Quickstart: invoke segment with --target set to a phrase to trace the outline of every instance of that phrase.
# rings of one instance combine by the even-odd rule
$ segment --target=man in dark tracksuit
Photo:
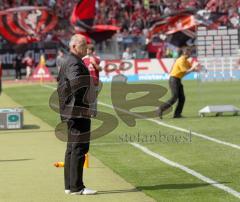
[[[59,97],[60,113],[62,121],[67,124],[68,132],[68,138],[67,147],[65,155],[64,175],[65,187],[65,193],[75,195],[85,195],[94,194],[97,192],[95,191],[84,187],[83,178],[83,168],[85,159],[85,155],[89,149],[90,134],[91,122],[90,118],[91,116],[89,108],[89,100],[88,94],[91,88],[89,73],[81,58],[86,55],[87,46],[85,38],[81,35],[72,35],[69,45],[70,47],[70,53],[64,57],[58,77],[58,89],[57,89]]]
[[[194,71],[198,71],[199,67],[200,67],[199,64],[194,64],[196,65],[191,66],[187,59],[189,58],[191,54],[191,50],[188,48],[184,48],[183,47],[181,56],[177,59],[170,73],[169,86],[171,90],[172,96],[170,99],[160,106],[158,110],[158,114],[161,119],[164,112],[165,111],[171,107],[176,101],[178,101],[177,106],[174,113],[173,118],[180,118],[183,116],[181,115],[184,105],[185,101],[185,97],[184,90],[181,80],[185,75],[189,73]]]

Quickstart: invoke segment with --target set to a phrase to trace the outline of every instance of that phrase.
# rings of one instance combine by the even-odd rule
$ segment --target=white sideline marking
[[[48,85],[45,84],[43,85],[42,86],[47,88],[56,90],[58,88]]]
[[[186,129],[175,126],[168,124],[164,123],[164,122],[153,119],[149,119],[149,118],[143,116],[136,113],[130,112],[126,110],[116,107],[114,107],[111,105],[106,104],[101,102],[97,102],[100,104],[107,107],[118,110],[119,111],[132,115],[136,117],[150,121],[169,128],[186,133],[189,133],[190,131]],[[240,145],[238,145],[230,143],[210,137],[206,135],[198,133],[191,131],[191,134],[198,137],[214,142],[228,146],[229,146],[236,149],[240,149]]]
[[[139,118],[143,119],[156,123],[156,124],[164,126],[168,128],[174,129],[178,131],[184,132],[185,133],[189,133],[190,131],[186,129],[175,126],[165,123],[164,122],[153,119],[149,119],[149,118],[143,116],[136,113],[130,112],[126,110],[116,107],[114,107],[111,105],[100,102],[97,102],[100,104],[109,108],[117,110],[134,116]],[[234,148],[240,150],[240,145],[234,144],[220,140],[216,139],[217,138],[210,137],[206,135],[191,131],[191,134],[197,137],[199,137],[203,139],[207,140],[220,144]],[[44,87],[52,89],[56,89],[55,87],[47,85],[43,85]]]
[[[170,160],[158,154],[153,152],[147,148],[137,143],[130,143],[131,145],[145,153],[157,159],[158,159],[166,164],[170,165],[170,166],[178,168],[187,173],[209,184],[230,194],[240,199],[240,192],[237,191],[216,181],[209,178],[191,169],[176,162]]]

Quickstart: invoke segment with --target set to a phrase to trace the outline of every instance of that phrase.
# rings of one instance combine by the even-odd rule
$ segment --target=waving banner
[[[180,11],[173,13],[169,15],[163,16],[154,22],[153,23],[152,27],[150,29],[150,35],[152,35],[158,33],[163,33],[167,35],[170,35],[182,31],[180,32],[187,30],[194,30],[195,27],[199,25],[203,25],[209,27],[210,27],[223,21],[223,17],[225,20],[227,13],[213,12],[206,10],[200,10],[194,9],[192,10]]]
[[[98,43],[112,37],[120,28],[116,26],[110,25],[93,25],[95,14],[95,6],[96,0],[80,0],[75,6],[72,13],[71,18],[70,20],[73,25],[75,28],[75,32],[83,35],[94,40],[94,41]]]
[[[199,24],[195,21],[195,19],[193,15],[187,15],[185,16],[177,16],[169,17],[165,19],[154,24],[152,28],[151,29],[151,33],[155,33],[162,32],[166,34],[171,34],[188,29],[190,29]]]
[[[73,10],[71,18],[71,23],[74,24],[81,26],[83,26],[84,29],[89,30],[93,24],[95,15],[95,6],[96,0],[80,0],[79,3],[76,4]]]
[[[46,7],[42,7],[26,6],[27,7],[12,8],[4,11],[0,11],[0,34],[7,40],[12,43],[17,44],[21,44],[35,42],[40,41],[42,36],[52,30],[56,25],[58,21],[57,16],[52,13],[50,9]]]

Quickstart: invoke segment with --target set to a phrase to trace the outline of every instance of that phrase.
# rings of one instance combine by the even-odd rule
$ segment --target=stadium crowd
[[[223,0],[152,0],[146,1],[142,0],[117,0],[113,1],[109,0],[99,0],[95,24],[110,24],[120,26],[122,31],[117,34],[117,40],[122,50],[126,50],[126,48],[130,47],[133,53],[133,57],[140,55],[139,57],[143,57],[144,51],[138,52],[140,50],[147,50],[150,57],[177,57],[178,47],[173,46],[172,44],[164,41],[158,36],[149,37],[148,32],[153,22],[163,16],[166,16],[175,12],[187,9],[205,9],[209,11],[223,13],[227,13],[227,17],[222,19],[223,25],[227,25],[232,26],[233,22],[231,22],[232,17],[237,16],[240,9],[240,0],[231,0],[227,1]]]
[[[165,15],[167,15],[186,9],[203,9],[215,12],[224,13],[228,14],[220,21],[225,25],[235,26],[240,22],[236,23],[236,18],[239,14],[240,10],[240,0],[160,0],[97,0],[95,24],[103,24],[116,25],[121,27],[121,31],[118,32],[116,38],[120,48],[120,53],[127,49],[125,48],[130,48],[133,57],[144,57],[147,52],[150,57],[154,56],[165,57],[174,57],[178,48],[169,43],[166,42],[158,36],[149,37],[148,32],[154,21]],[[46,40],[50,40],[54,39],[54,35],[60,36],[64,35],[63,28],[66,28],[66,24],[69,23],[69,16],[70,16],[74,6],[79,0],[74,0],[70,1],[66,0],[0,0],[0,10],[2,10],[13,7],[30,5],[39,6],[47,6],[53,8],[62,23],[59,23],[59,29],[50,34]]]

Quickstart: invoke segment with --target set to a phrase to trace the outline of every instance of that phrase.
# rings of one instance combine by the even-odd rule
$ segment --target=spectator
[[[122,59],[124,60],[128,60],[133,59],[133,56],[131,52],[130,53],[130,49],[128,46],[123,53],[122,55]]]
[[[17,80],[21,80],[22,77],[21,76],[22,62],[22,55],[17,55],[15,58],[15,60],[13,64],[13,65],[15,69],[15,79]]]
[[[159,46],[156,54],[156,58],[160,59],[164,57],[165,57],[165,51],[166,51],[165,47],[165,43],[163,41]]]
[[[56,59],[56,65],[58,72],[60,72],[60,68],[61,68],[63,62],[64,54],[63,50],[59,49],[61,50],[58,50],[58,55]]]
[[[26,79],[28,80],[29,79],[31,75],[34,62],[33,59],[30,54],[28,55],[24,58],[22,62],[25,64],[26,68]]]
[[[167,14],[171,14],[176,11],[180,11],[186,9],[197,9],[199,10],[203,9],[215,12],[224,13],[227,14],[218,19],[220,25],[227,25],[235,28],[239,28],[239,14],[240,6],[239,8],[240,1],[234,0],[229,1],[219,0],[176,0],[151,0],[147,1],[139,0],[98,0],[95,20],[94,24],[105,24],[116,25],[122,28],[119,34],[118,42],[121,47],[121,51],[131,46],[133,52],[139,50],[139,48],[144,49],[144,46],[139,46],[143,36],[147,38],[146,33],[152,25],[153,21]],[[79,1],[75,0],[74,1],[54,0],[42,0],[32,1],[20,0],[14,1],[0,0],[0,10],[4,10],[12,7],[36,5],[46,5],[53,9],[55,13],[59,18],[58,28],[45,36],[45,41],[51,41],[55,40],[62,41],[69,38],[68,34],[71,32],[71,28],[66,29],[69,25],[67,18],[70,16],[74,6]],[[156,56],[157,48],[153,52],[149,51],[150,58]],[[65,34],[61,34],[63,29]],[[4,42],[0,43],[4,45]]]
[[[172,54],[173,59],[174,58],[178,58],[179,56],[179,49],[177,47],[173,49]]]

